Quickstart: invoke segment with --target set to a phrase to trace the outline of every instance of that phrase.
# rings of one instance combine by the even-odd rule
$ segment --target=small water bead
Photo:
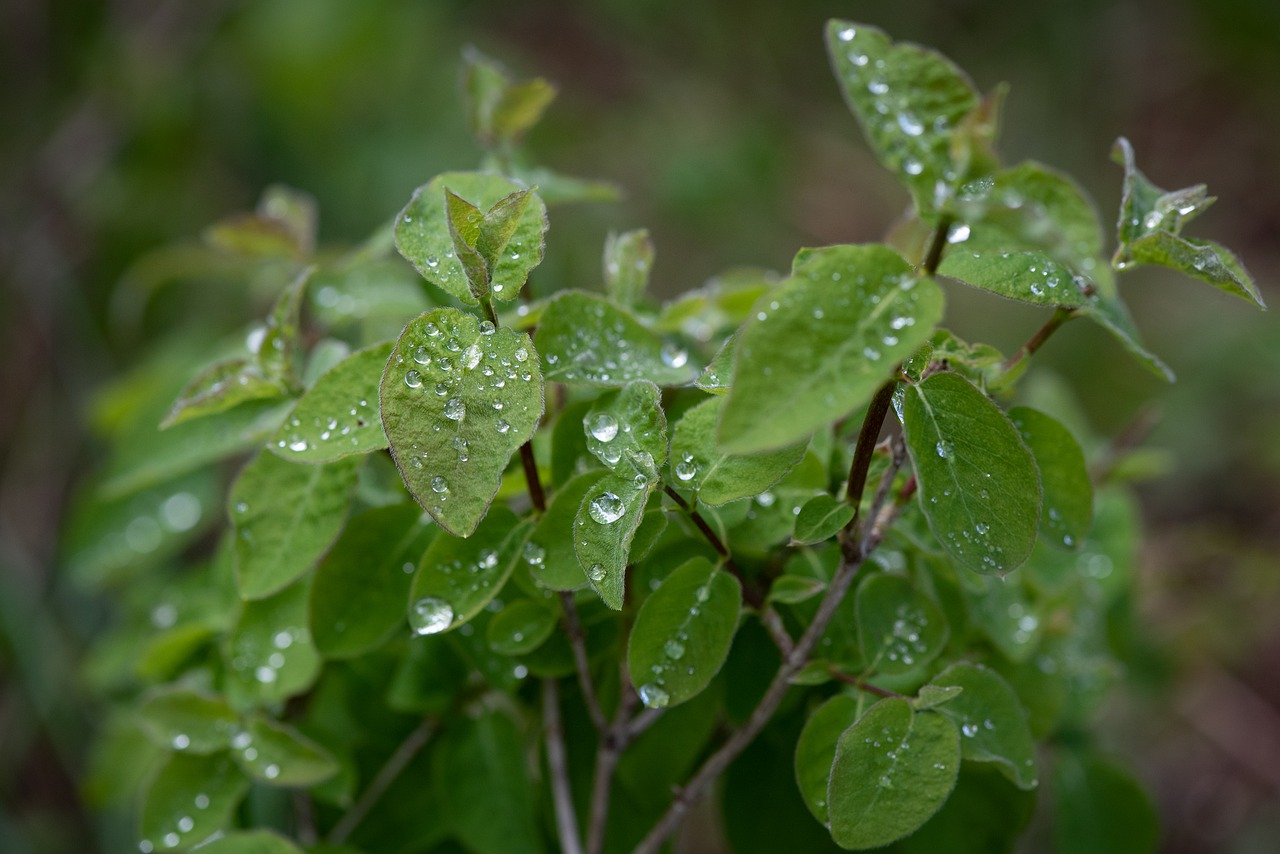
[[[602,442],[610,442],[618,435],[618,424],[615,418],[607,413],[601,412],[588,417],[587,429],[594,438]]]
[[[173,737],[172,742],[172,746],[179,751],[184,750],[190,746],[190,737],[184,734],[180,733]]]
[[[410,623],[416,635],[427,635],[442,632],[450,626],[454,618],[453,608],[446,602],[440,599],[432,597],[424,597],[417,600],[412,607],[409,617]]]
[[[288,446],[291,451],[298,452],[302,452],[308,450],[310,444],[304,439],[296,439],[289,442]],[[419,380],[419,386],[421,383]]]
[[[478,344],[471,344],[463,354],[462,359],[463,363],[468,370],[474,369],[480,362],[482,355],[482,351]]]
[[[955,244],[965,242],[969,238],[971,231],[969,225],[959,224],[952,227],[949,232],[948,237],[948,243]]]
[[[501,435],[510,431],[510,425],[507,421],[499,419],[495,424],[495,428]]]
[[[863,353],[864,357],[872,361],[878,360],[881,356],[880,352],[869,346],[864,348]]]
[[[990,526],[986,523],[979,522],[975,524],[975,528],[976,532],[980,535],[985,535],[990,531]]]
[[[545,560],[546,549],[535,543],[530,541],[524,546],[524,560],[532,566],[541,566]]]
[[[670,639],[664,645],[664,654],[673,660],[678,660],[682,658],[685,653],[685,647],[683,643],[676,639]]]
[[[420,388],[423,383],[422,375],[416,370],[409,370],[405,376],[405,382],[408,387],[415,389]]]
[[[650,708],[659,708],[667,706],[670,702],[670,695],[661,687],[653,683],[647,683],[639,688],[638,693],[644,705]]]
[[[847,56],[848,60],[855,66],[862,67],[868,63],[868,57],[864,54],[854,52],[850,52]]]
[[[255,677],[260,683],[267,684],[275,682],[278,675],[276,669],[268,666],[260,666],[255,671]]]
[[[954,454],[954,447],[949,441],[941,440],[936,443],[935,448],[937,454],[940,458],[948,459]]]
[[[615,446],[606,446],[600,450],[599,455],[606,464],[611,465],[618,463],[621,457],[621,449]]]
[[[889,88],[886,82],[883,79],[877,78],[872,80],[867,84],[867,88],[870,93],[874,95],[883,95],[887,93]]]
[[[482,569],[492,569],[498,565],[498,553],[493,550],[483,550],[479,556],[478,567]]]
[[[840,30],[839,36],[840,40],[846,42],[852,41],[856,35],[856,30],[851,27]]]
[[[594,582],[602,582],[605,578],[607,574],[606,568],[602,565],[597,563],[592,565],[588,570],[587,574],[590,580]]]
[[[617,521],[625,511],[625,504],[616,494],[606,491],[591,501],[589,505],[589,513],[596,522],[602,524],[611,524]]]
[[[514,351],[514,356],[517,362],[524,362],[529,358],[529,354],[526,348],[520,347]]]
[[[906,173],[910,175],[918,175],[923,172],[924,166],[921,161],[913,157],[909,157],[903,161],[903,168]]]
[[[668,366],[674,368],[681,368],[688,362],[688,355],[686,351],[670,343],[666,343],[661,347],[660,356],[663,362]]]
[[[419,345],[413,352],[412,357],[415,362],[421,365],[427,365],[431,363],[431,358],[429,350],[425,346]]]
[[[966,723],[962,725],[962,732],[965,737],[971,738],[976,736],[979,730],[978,725],[971,723]]]
[[[691,456],[685,455],[686,458],[677,463],[674,470],[675,475],[680,481],[685,482],[691,480],[697,475],[698,467],[693,461]]]
[[[461,343],[455,338],[449,338],[444,346],[451,352],[459,352],[461,349]]]
[[[181,840],[179,834],[170,832],[162,839],[167,848],[176,848],[179,844]]]
[[[465,403],[458,397],[448,399],[443,410],[445,416],[451,420],[456,421],[460,421],[464,418],[466,411]]]
[[[194,798],[194,803],[197,809],[207,809],[211,803],[208,795],[201,793]]]
[[[436,476],[431,481],[430,486],[434,493],[444,493],[448,491],[448,485],[446,479],[440,476]]]
[[[903,132],[910,136],[918,136],[923,133],[924,127],[920,120],[912,114],[908,112],[898,113],[897,120],[898,125]]]

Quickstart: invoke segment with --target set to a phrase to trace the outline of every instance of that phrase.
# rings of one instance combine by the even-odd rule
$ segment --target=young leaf
[[[950,721],[932,712],[915,712],[906,699],[891,698],[878,702],[840,736],[832,766],[827,799],[832,838],[842,847],[853,851],[882,846],[910,834],[937,812],[955,786],[960,763],[959,733]]]
[[[200,847],[201,854],[302,854],[302,849],[298,848],[294,843],[271,831],[257,830],[230,833]],[[341,854],[340,851],[331,854]]]
[[[647,287],[655,253],[654,245],[647,230],[640,229],[617,234],[611,232],[606,241],[604,253],[604,279],[607,292],[616,303],[626,306],[634,306],[644,294]]]
[[[479,224],[479,231],[475,245],[489,268],[495,268],[500,261],[500,257],[512,238],[530,204],[536,197],[533,189],[523,189],[510,194],[493,204],[484,214]]]
[[[1096,288],[1090,281],[1041,250],[1021,251],[985,247],[976,239],[968,245],[955,248],[946,254],[938,268],[938,273],[1007,298],[1042,306],[1080,308],[1093,302]]]
[[[826,589],[826,585],[822,580],[798,575],[786,574],[775,580],[770,587],[768,598],[770,602],[785,604],[796,604],[809,600]]]
[[[719,424],[719,437],[724,449],[741,454],[774,449],[790,444],[865,404],[899,363],[926,341],[942,315],[943,293],[931,278],[916,278],[910,266],[894,251],[879,244],[804,250],[797,255],[792,276],[757,304],[757,312],[740,332],[732,386]],[[762,413],[786,414],[763,418]]]
[[[247,401],[279,398],[288,391],[279,381],[265,377],[256,361],[249,359],[234,359],[216,363],[195,377],[182,391],[160,426],[163,430],[188,420],[224,411]]]
[[[933,687],[961,687],[961,693],[938,707],[938,712],[952,721],[961,730],[961,758],[971,761],[996,763],[1000,771],[1021,789],[1028,790],[1037,787],[1037,779],[1033,741],[1024,710],[1012,688],[994,671],[978,665],[959,663],[952,665],[932,680]]]
[[[1033,458],[1007,417],[984,394],[956,373],[936,373],[918,384],[904,387],[899,410],[907,446],[915,469],[921,507],[937,540],[961,563],[978,573],[1008,573],[1026,560],[1035,542],[1041,507],[1040,477]]]
[[[836,535],[854,517],[854,507],[829,495],[824,494],[816,496],[805,503],[796,517],[793,541],[798,544],[814,544],[822,542]]]
[[[1048,543],[1073,549],[1088,533],[1093,521],[1093,491],[1083,452],[1068,429],[1052,417],[1029,407],[1015,407],[1007,414],[1034,457],[1041,476],[1043,503],[1039,530]]]
[[[152,693],[144,698],[138,710],[139,721],[143,729],[157,746],[198,754],[210,754],[226,748],[238,720],[237,715],[221,696],[203,694],[187,688],[169,687]]]
[[[346,456],[366,453],[388,447],[388,442],[382,428],[378,397],[378,383],[395,343],[386,342],[355,352],[323,374],[295,405],[291,413],[268,443],[268,448],[283,458],[301,462],[330,462]]]
[[[647,500],[654,485],[650,480],[639,484],[636,477],[610,474],[599,480],[588,489],[576,514],[573,526],[573,541],[578,560],[588,579],[608,608],[621,610],[625,594],[625,569],[628,564],[631,544],[644,513]]]
[[[586,495],[606,473],[599,471],[585,473],[571,480],[555,493],[549,505],[532,534],[524,557],[530,564],[533,575],[543,584],[553,590],[564,591],[576,589],[588,583],[574,547],[573,533],[574,521]]]
[[[680,488],[691,490],[700,503],[711,506],[718,506],[737,499],[760,494],[769,489],[795,467],[805,455],[807,442],[803,440],[768,452],[746,455],[725,452],[716,442],[716,428],[726,401],[718,397],[706,400],[686,412],[674,428],[671,444],[671,469],[675,484]]]
[[[415,504],[401,504],[372,508],[353,518],[343,533],[317,567],[310,596],[309,623],[316,647],[328,659],[344,659],[356,657],[380,646],[398,628],[403,628],[405,616],[404,606],[418,562],[438,532]]]
[[[338,535],[346,516],[362,457],[352,457],[317,465],[301,465],[284,460],[270,453],[260,453],[242,470],[230,492],[228,508],[235,535],[235,565],[241,598],[256,599],[270,595],[289,585],[311,568]]]
[[[398,250],[429,281],[467,305],[476,305],[479,301],[472,292],[463,264],[457,257],[445,205],[446,188],[480,209],[488,210],[495,204],[525,188],[496,174],[472,172],[453,172],[440,175],[418,189],[396,220],[395,239]],[[545,205],[534,195],[520,217],[504,253],[488,270],[492,298],[501,302],[515,299],[531,271],[542,262],[544,238],[547,227]]]
[[[471,536],[499,489],[503,472],[517,448],[532,437],[543,411],[543,385],[536,357],[528,336],[484,322],[456,309],[442,308],[419,316],[407,325],[387,363],[380,389],[382,421],[394,457],[408,490],[445,530],[462,537]]]
[[[208,756],[174,753],[152,780],[142,805],[139,850],[144,852],[179,848],[188,849],[212,836],[229,824],[233,813],[249,786],[249,782],[225,753]]]
[[[829,782],[840,736],[855,723],[861,711],[861,704],[856,697],[845,694],[837,694],[829,699],[811,713],[804,726],[796,743],[794,763],[796,782],[806,806],[817,820],[825,826],[828,822],[827,801]]]
[[[980,104],[978,94],[962,71],[942,55],[910,43],[894,44],[884,32],[871,26],[833,19],[826,29],[828,54],[847,104],[854,113],[878,159],[910,189],[921,211],[932,211],[939,202],[937,187],[953,186],[960,177],[951,158],[951,131]]]
[[[888,674],[903,673],[928,663],[941,651],[949,636],[949,626],[938,605],[901,575],[877,574],[868,577],[859,585],[856,598],[857,623],[859,642],[865,657],[876,671]]]
[[[696,558],[680,566],[645,600],[638,613],[628,643],[627,660],[630,677],[644,705],[655,708],[683,703],[703,691],[725,662],[736,630],[742,602],[741,587],[735,578],[717,568],[704,558]]]
[[[738,335],[735,333],[728,337],[715,356],[695,382],[695,386],[704,391],[719,395],[725,394],[729,390],[738,339]]]
[[[264,375],[291,388],[298,385],[298,364],[300,345],[300,328],[302,301],[308,284],[316,268],[308,267],[296,276],[279,296],[268,319],[265,331],[255,350],[257,361]]]
[[[237,620],[227,637],[223,656],[233,677],[232,687],[245,696],[250,704],[263,705],[282,701],[307,689],[315,680],[321,670],[321,661],[308,630],[307,600],[309,584],[303,580],[270,597],[245,603]]]
[[[491,649],[500,654],[510,656],[524,655],[533,652],[548,639],[557,627],[557,615],[543,605],[530,599],[520,599],[507,605],[491,619],[486,629],[486,639]]]
[[[629,383],[617,392],[607,393],[596,400],[583,419],[587,449],[615,474],[642,478],[647,482],[657,482],[659,470],[666,461],[667,451],[666,419],[660,405],[661,393],[657,386],[645,379]]]
[[[524,135],[540,118],[543,112],[557,94],[555,87],[546,80],[539,78],[516,82],[500,64],[473,48],[468,48],[463,52],[462,83],[468,115],[473,133],[481,144],[487,148],[500,144],[509,147],[518,143]]]
[[[646,379],[660,386],[684,385],[692,379],[686,352],[662,340],[638,321],[630,312],[599,296],[577,291],[567,291],[559,294],[547,304],[535,334],[535,343],[542,360],[546,378],[554,381],[612,387],[620,387],[634,380]]]
[[[483,219],[483,213],[471,203],[457,195],[445,185],[444,189],[446,222],[454,250],[465,274],[472,297],[481,304],[491,297],[489,265],[476,246],[480,233],[480,224]]]
[[[1159,838],[1159,817],[1147,793],[1128,771],[1100,756],[1064,750],[1059,754],[1053,776],[1055,839],[1058,851],[1068,854],[1144,854],[1156,851]]]
[[[1151,264],[1178,270],[1208,283],[1218,289],[1251,302],[1262,308],[1266,307],[1253,279],[1238,258],[1227,248],[1212,241],[1187,239],[1164,231],[1160,231],[1129,244],[1130,264]]]
[[[258,716],[250,720],[244,728],[231,738],[232,756],[247,774],[258,781],[277,786],[310,786],[320,783],[336,774],[340,768],[332,756],[289,726]]]
[[[971,624],[981,632],[1003,656],[1014,662],[1026,662],[1036,650],[1043,632],[1041,621],[1031,608],[1024,586],[1025,576],[1020,575],[1007,578],[981,577],[973,576],[965,579],[962,588]]]
[[[475,538],[463,539],[445,534],[438,535],[422,557],[413,581],[408,603],[408,620],[417,635],[437,634],[459,626],[475,617],[501,590],[520,558],[530,530],[530,525],[521,523],[510,510],[500,507],[492,510],[478,526]]]

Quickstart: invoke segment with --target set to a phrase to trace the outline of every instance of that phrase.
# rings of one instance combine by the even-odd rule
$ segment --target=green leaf
[[[1129,245],[1131,264],[1150,264],[1178,270],[1208,283],[1221,291],[1240,297],[1262,308],[1266,307],[1253,279],[1236,256],[1227,248],[1212,241],[1187,239],[1161,230]]]
[[[809,600],[827,588],[823,580],[796,575],[786,574],[775,580],[770,587],[768,598],[770,602],[785,604],[796,604]]]
[[[695,381],[695,386],[704,391],[719,395],[727,393],[730,386],[738,339],[738,334],[734,333],[727,338],[712,360]]]
[[[844,849],[855,850],[880,847],[910,834],[927,821],[946,801],[956,782],[960,761],[959,733],[949,720],[931,712],[914,712],[907,700],[894,698],[879,701],[840,737],[832,767],[827,799],[832,837]]]
[[[242,470],[230,492],[228,508],[234,530],[237,579],[242,599],[258,599],[281,590],[309,570],[339,534],[346,516],[362,458],[353,457],[318,465],[299,465],[267,453],[260,453]]]
[[[518,448],[532,437],[543,411],[543,385],[536,357],[527,335],[491,325],[456,309],[441,308],[417,317],[405,327],[382,377],[380,393],[383,426],[398,468],[409,491],[446,531],[464,537],[472,535],[499,489],[503,471]]]
[[[398,251],[429,281],[467,305],[477,305],[479,301],[473,293],[463,264],[457,257],[446,209],[445,188],[484,210],[526,188],[496,174],[473,172],[454,172],[441,174],[417,190],[396,221],[395,238]],[[496,264],[488,264],[491,297],[499,301],[516,299],[531,270],[542,262],[544,240],[547,224],[545,206],[534,194],[520,217],[503,254]]]
[[[913,704],[917,711],[922,711],[934,709],[949,702],[962,692],[963,688],[956,686],[939,686],[931,683],[922,686],[917,693],[917,697]]]
[[[624,306],[634,306],[644,294],[647,288],[655,254],[654,244],[647,230],[641,229],[617,234],[611,232],[606,240],[604,252],[604,278],[606,291],[615,302]]]
[[[578,560],[588,579],[606,605],[613,610],[621,609],[625,595],[625,569],[629,562],[630,547],[645,510],[646,503],[654,484],[648,481],[637,483],[637,477],[609,474],[594,483],[586,492],[575,516],[573,527],[573,541]]]
[[[572,479],[554,494],[549,505],[532,534],[525,552],[525,560],[530,563],[533,575],[543,584],[553,590],[562,591],[572,590],[587,585],[587,580],[574,548],[573,525],[585,496],[605,474],[598,471],[585,473]]]
[[[1175,378],[1173,371],[1158,357],[1146,349],[1125,305],[1118,297],[1105,297],[1082,309],[1082,313],[1107,330],[1149,371],[1167,382],[1173,382]]]
[[[474,538],[464,539],[446,534],[438,535],[422,557],[413,581],[409,597],[408,620],[415,633],[420,635],[441,633],[461,625],[476,616],[500,591],[521,557],[530,529],[530,524],[520,522],[510,510],[500,506],[490,512],[476,530]]]
[[[1140,854],[1156,851],[1159,839],[1159,822],[1157,813],[1148,795],[1128,771],[1101,756],[1064,750],[1059,753],[1053,776],[1055,839],[1058,851],[1067,854]]]
[[[823,494],[814,497],[804,504],[796,518],[793,541],[798,544],[817,544],[833,537],[851,521],[855,512],[852,506],[827,494]]]
[[[321,668],[321,661],[310,636],[307,609],[309,581],[305,579],[270,597],[245,603],[227,638],[224,656],[237,689],[253,704],[263,705],[281,701],[304,691],[314,682]]]
[[[244,358],[218,362],[196,376],[182,391],[160,426],[165,429],[191,419],[218,413],[252,400],[276,399],[284,395],[287,390],[278,381],[265,377],[256,361]]]
[[[988,766],[963,763],[956,787],[941,810],[917,831],[894,847],[895,854],[994,854],[999,851],[1008,854],[1020,850],[1020,843],[1026,844],[1022,838],[1035,810],[1036,793],[1020,791]]]
[[[883,674],[903,673],[928,663],[941,651],[949,636],[949,627],[938,605],[929,597],[920,591],[905,577],[883,573],[870,576],[859,585],[856,597],[857,623],[859,642],[869,666]]]
[[[261,717],[255,717],[231,739],[232,756],[248,775],[260,782],[276,786],[289,787],[312,786],[331,778],[339,771],[339,765],[329,753],[301,735],[292,727]]]
[[[249,782],[225,753],[206,756],[176,753],[160,768],[149,787],[141,810],[139,851],[150,851],[180,848],[187,849],[209,838],[229,824],[234,810],[249,787]]]
[[[514,656],[528,654],[543,644],[557,628],[557,615],[544,605],[529,599],[520,599],[507,605],[491,619],[486,629],[486,637],[490,648],[502,655]]]
[[[299,378],[298,373],[299,364],[301,311],[303,299],[307,286],[316,268],[308,267],[296,276],[279,296],[267,321],[266,329],[255,350],[255,355],[263,373],[269,378],[275,379],[290,387],[297,387]]]
[[[489,712],[473,720],[464,720],[440,745],[435,771],[435,788],[441,795],[440,814],[451,822],[455,836],[465,844],[466,850],[480,854],[538,854],[543,850],[533,797],[538,788],[530,778],[524,741],[511,719],[504,712]]]
[[[1024,585],[1025,578],[1021,575],[1007,578],[980,577],[972,576],[962,582],[963,595],[968,606],[970,621],[995,647],[1003,656],[1014,662],[1027,661],[1039,644],[1043,629],[1040,619],[1031,608]]]
[[[281,184],[272,184],[265,188],[256,207],[257,214],[282,224],[292,237],[299,252],[304,256],[309,255],[314,251],[318,226],[318,206],[315,198],[306,192]]]
[[[711,506],[718,506],[737,499],[760,494],[775,484],[797,465],[805,455],[807,442],[803,440],[764,453],[750,454],[734,454],[721,449],[716,443],[716,428],[726,404],[724,398],[710,398],[686,411],[674,428],[671,443],[671,469],[675,485],[693,492],[700,503]]]
[[[627,660],[630,677],[645,705],[654,708],[683,703],[703,691],[725,662],[737,628],[742,602],[741,586],[734,577],[718,569],[704,558],[695,558],[680,566],[645,600],[638,613],[628,643]]]
[[[352,519],[338,540],[318,565],[312,585],[309,622],[316,647],[327,659],[344,659],[356,657],[379,647],[399,628],[404,627],[405,603],[418,562],[438,532],[415,504],[400,504],[369,509]]]
[[[476,246],[480,235],[480,227],[484,214],[473,205],[454,193],[446,185],[444,189],[447,226],[454,250],[466,276],[471,294],[478,303],[490,299],[490,275],[488,263]]]
[[[1091,282],[1041,251],[1017,251],[983,248],[976,241],[970,245],[955,248],[946,254],[938,268],[938,273],[1007,298],[1044,306],[1060,306],[1078,308],[1091,304],[1097,289]]]
[[[1006,574],[1026,560],[1035,542],[1041,507],[1040,479],[1033,457],[1006,416],[983,393],[957,374],[942,372],[903,389],[899,414],[916,474],[921,507],[937,540],[959,561],[976,572]]]
[[[181,687],[167,687],[145,696],[137,711],[142,728],[155,744],[166,748],[198,754],[209,754],[225,749],[238,722],[238,717],[224,698]]]
[[[734,377],[718,430],[722,446],[735,453],[751,453],[777,448],[794,442],[865,404],[899,363],[926,341],[942,314],[942,292],[931,278],[916,278],[910,266],[894,251],[878,244],[806,250],[797,255],[792,276],[757,304],[757,312],[740,331]]]
[[[856,697],[845,694],[837,694],[829,699],[810,714],[796,742],[794,768],[797,785],[805,804],[816,819],[825,826],[828,822],[827,797],[832,768],[841,734],[853,725],[861,712],[861,704]]]
[[[617,392],[606,393],[596,400],[583,419],[587,449],[611,471],[622,476],[642,477],[647,482],[657,482],[659,470],[666,461],[667,451],[666,419],[661,407],[661,392],[657,386],[646,380],[638,380],[629,383]]]
[[[930,211],[938,204],[936,185],[953,186],[960,177],[951,156],[951,132],[979,103],[978,95],[964,73],[948,59],[931,50],[909,43],[894,44],[884,32],[871,26],[833,19],[827,25],[827,46],[832,66],[848,105],[854,113],[878,159],[910,189],[921,211]]]
[[[691,382],[692,372],[687,366],[687,352],[666,342],[640,323],[629,311],[599,296],[578,291],[567,291],[559,294],[547,304],[535,334],[535,342],[547,380],[620,388],[633,380],[646,379],[660,386],[678,386]]]
[[[961,730],[961,758],[971,761],[996,763],[1001,772],[1022,790],[1034,789],[1038,783],[1035,760],[1034,744],[1024,709],[1010,685],[994,671],[979,665],[958,663],[952,665],[932,680],[932,686],[961,688],[962,692],[938,708],[939,713],[948,718]]]
[[[463,53],[462,78],[464,100],[473,133],[483,146],[490,148],[500,143],[506,146],[517,144],[528,130],[539,120],[543,112],[557,94],[556,88],[546,80],[539,78],[516,82],[502,65],[469,46]]]
[[[1015,407],[1007,414],[1034,457],[1040,473],[1043,492],[1043,503],[1039,529],[1045,540],[1055,545],[1074,548],[1088,533],[1093,521],[1093,489],[1082,450],[1068,429],[1054,418],[1030,407]]]
[[[284,459],[308,463],[330,462],[346,456],[366,453],[388,447],[388,441],[383,431],[379,408],[378,387],[382,372],[394,346],[394,342],[385,342],[356,352],[325,372],[295,405],[292,411],[268,443],[268,448]]]
[[[288,840],[272,832],[263,830],[233,832],[200,848],[202,854],[303,854],[302,850]]]
[[[514,157],[507,168],[499,170],[525,185],[538,188],[538,195],[547,206],[587,202],[614,202],[622,198],[623,193],[617,185],[607,181],[586,179],[566,175],[544,167],[523,162],[520,157]]]

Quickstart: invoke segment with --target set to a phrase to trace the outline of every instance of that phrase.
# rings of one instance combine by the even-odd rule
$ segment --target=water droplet
[[[451,352],[458,352],[461,350],[461,346],[459,342],[456,338],[451,338],[446,341],[445,348]]]
[[[901,130],[906,134],[910,136],[919,136],[923,132],[924,127],[920,120],[909,112],[898,113],[897,122]]]
[[[846,42],[852,41],[856,35],[856,30],[851,27],[840,30],[839,36],[840,40]]]
[[[436,476],[431,481],[430,485],[434,493],[444,493],[448,491],[448,485],[446,480],[440,476]]]
[[[945,440],[941,440],[936,443],[935,449],[937,454],[940,458],[947,459],[952,456],[954,449],[951,443]]]
[[[181,841],[179,834],[171,832],[164,836],[163,841],[167,848],[176,848]]]
[[[194,800],[195,806],[199,809],[207,809],[210,804],[210,798],[205,794],[201,793],[196,796]]]
[[[179,733],[173,737],[172,742],[174,749],[179,750],[184,750],[190,746],[190,739],[186,734]]]
[[[962,727],[962,732],[965,737],[974,737],[978,732],[978,728],[976,724],[966,723]]]
[[[677,478],[682,482],[686,482],[692,479],[697,475],[698,469],[696,465],[691,460],[683,460],[676,465],[674,471]]]
[[[976,532],[980,535],[985,535],[990,531],[990,526],[985,523],[980,522],[975,524],[975,528]]]
[[[278,675],[276,670],[268,666],[260,666],[255,671],[255,676],[258,681],[264,684],[269,684],[275,682]]]
[[[955,244],[965,242],[969,238],[971,231],[969,225],[957,224],[950,229],[948,236],[948,243]]]
[[[454,615],[452,607],[446,602],[440,599],[432,597],[424,597],[417,600],[414,604],[409,615],[409,621],[416,635],[425,635],[438,633],[448,628],[453,623]]]
[[[922,162],[915,158],[909,157],[903,161],[903,168],[906,173],[910,175],[918,175],[922,173],[924,167]]]
[[[667,656],[674,660],[678,660],[682,658],[685,653],[685,645],[678,640],[672,639],[664,643],[664,651]]]
[[[405,376],[405,382],[408,387],[416,389],[421,387],[423,383],[422,375],[416,370],[409,370]]]
[[[665,343],[661,349],[660,354],[662,361],[668,366],[674,368],[681,368],[687,363],[688,355],[686,351],[670,343]]]
[[[413,352],[412,357],[415,362],[421,365],[428,365],[431,360],[430,354],[428,350],[425,346],[418,346]]]
[[[604,492],[589,503],[589,513],[596,522],[602,524],[610,524],[617,521],[625,511],[625,504],[617,495],[611,492]]]
[[[474,369],[480,362],[482,355],[482,351],[478,344],[471,344],[463,354],[462,359],[464,364],[467,369]]]
[[[522,346],[514,351],[514,357],[519,362],[525,362],[529,356],[527,349]]]
[[[544,548],[531,541],[524,546],[524,558],[526,562],[533,566],[541,566],[544,561],[546,552]]]
[[[444,407],[444,415],[451,420],[460,421],[464,418],[466,410],[464,402],[460,399],[455,397],[448,400]]]
[[[479,330],[482,335],[491,335],[495,333],[496,329],[495,324],[488,320],[483,320],[479,326]]]
[[[495,424],[495,428],[499,433],[504,434],[510,430],[510,424],[504,420],[499,419]]]
[[[618,432],[618,423],[609,413],[597,413],[588,417],[587,428],[591,435],[599,441],[608,443],[613,440]]]
[[[870,93],[874,95],[883,95],[887,93],[889,89],[888,84],[882,79],[878,78],[872,80],[867,84],[867,88]]]
[[[606,568],[602,565],[597,563],[592,565],[589,569],[587,574],[590,580],[594,582],[602,582],[606,576]]]
[[[654,708],[659,708],[667,706],[670,701],[670,696],[664,689],[657,685],[652,683],[647,683],[640,687],[638,692],[641,700],[647,707]]]

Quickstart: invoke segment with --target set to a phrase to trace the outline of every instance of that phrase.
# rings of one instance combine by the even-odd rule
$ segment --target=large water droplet
[[[408,387],[416,389],[421,387],[423,383],[422,375],[416,370],[409,370],[405,376],[405,382]]]
[[[464,418],[466,410],[465,404],[460,398],[451,398],[445,403],[444,410],[444,415],[448,418],[455,421],[460,421]]]
[[[618,432],[618,423],[609,413],[597,413],[588,417],[587,428],[593,437],[602,442],[610,442],[615,438]]]
[[[464,352],[462,358],[466,368],[470,370],[475,368],[480,362],[482,355],[482,351],[478,344],[472,344]]]
[[[482,335],[491,335],[495,333],[496,329],[495,324],[489,320],[485,320],[480,323],[479,330]]]
[[[420,345],[413,352],[412,357],[415,362],[421,365],[425,365],[429,364],[431,360],[430,353],[426,347]]]
[[[446,602],[440,599],[432,597],[422,597],[415,602],[409,614],[409,621],[415,633],[419,635],[435,634],[443,631],[450,626],[454,618],[453,608]]]
[[[607,573],[606,568],[602,565],[597,563],[592,565],[589,569],[587,574],[590,580],[594,582],[602,582],[605,578]]]
[[[952,444],[945,440],[941,440],[936,443],[935,449],[937,454],[940,458],[947,459],[951,457],[954,451]]]
[[[923,132],[924,126],[916,116],[909,112],[898,113],[897,122],[901,130],[909,136],[918,136]]]
[[[527,349],[522,346],[514,351],[515,359],[519,362],[523,362],[527,360],[529,355]]]
[[[675,465],[674,471],[677,478],[682,482],[686,482],[694,478],[697,474],[698,469],[696,464],[689,460],[683,460]]]
[[[647,683],[639,688],[638,692],[641,700],[647,707],[654,708],[659,708],[667,706],[670,701],[670,696],[664,689],[657,685],[652,683]]]
[[[604,492],[589,503],[589,513],[595,521],[601,524],[610,524],[617,521],[625,511],[625,504],[617,495],[611,492]]]
[[[448,485],[446,479],[440,476],[435,476],[430,483],[433,492],[440,493],[444,493],[448,491]]]

